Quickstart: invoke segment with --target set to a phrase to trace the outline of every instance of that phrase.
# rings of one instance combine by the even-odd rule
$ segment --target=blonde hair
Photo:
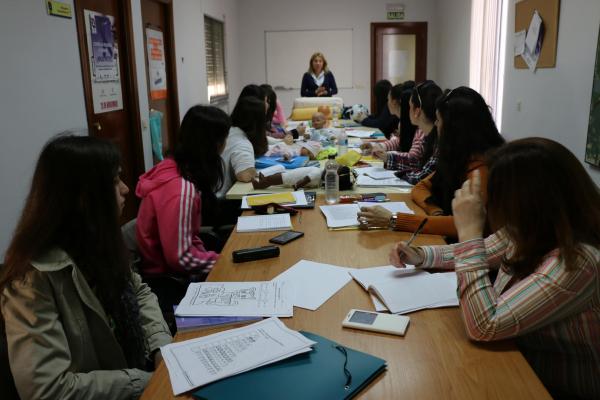
[[[315,52],[311,57],[309,62],[309,66],[308,73],[314,73],[312,65],[315,58],[320,57],[323,61],[323,71],[324,73],[328,73],[329,71],[327,66],[328,64],[326,59],[323,54],[324,53],[319,52]]]

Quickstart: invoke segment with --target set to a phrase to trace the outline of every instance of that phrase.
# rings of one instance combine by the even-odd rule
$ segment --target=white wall
[[[39,152],[47,140],[55,134],[68,129],[81,130],[87,126],[75,19],[67,19],[48,16],[41,1],[8,0],[2,2],[2,11],[0,15],[0,50],[3,55],[0,59],[0,70],[2,74],[0,81],[0,183],[0,263],[4,254],[28,192],[33,171]]]
[[[264,31],[269,30],[319,29],[336,29],[349,28],[353,29],[354,46],[353,51],[353,89],[340,89],[339,94],[346,104],[362,103],[370,104],[370,22],[386,22],[386,0],[305,0],[301,1],[291,0],[244,0],[239,2],[240,82],[242,86],[249,83],[260,84],[266,82],[265,53],[265,40]],[[404,0],[406,21],[428,21],[428,31],[427,76],[432,79],[437,79],[438,41],[436,18],[437,0]],[[277,92],[286,113],[290,113],[294,98],[299,97],[299,90]],[[329,65],[333,73],[344,66]],[[319,45],[315,44],[315,52]]]
[[[438,45],[437,72],[437,82],[440,87],[444,88],[454,88],[460,86],[468,86],[469,82],[469,69],[471,0],[437,0],[437,23]]]
[[[206,104],[208,99],[205,60],[204,33],[204,14],[225,23],[225,42],[227,78],[230,95],[230,104],[232,109],[240,89],[239,76],[239,47],[238,0],[174,0],[175,39],[180,115],[182,119],[189,108],[197,104]]]
[[[509,140],[531,136],[542,136],[558,141],[570,149],[584,165],[596,183],[600,185],[600,169],[591,167],[584,160],[596,50],[600,18],[600,0],[569,0],[561,1],[559,23],[556,68],[539,69],[534,73],[524,69],[514,69],[513,62],[514,3],[509,7],[507,40],[502,132]],[[521,102],[521,111],[517,110],[517,102]]]

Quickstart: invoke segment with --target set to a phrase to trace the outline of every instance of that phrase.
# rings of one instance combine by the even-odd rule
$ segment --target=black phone
[[[282,245],[286,244],[294,240],[303,236],[304,234],[303,232],[293,231],[287,231],[270,239],[269,242],[277,244]]]

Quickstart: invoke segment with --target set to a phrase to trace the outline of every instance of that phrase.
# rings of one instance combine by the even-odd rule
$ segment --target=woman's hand
[[[479,170],[475,170],[471,179],[466,180],[462,187],[455,191],[455,196],[452,202],[452,206],[454,221],[458,234],[459,241],[461,242],[476,238],[482,238],[486,219],[486,214],[481,196],[481,182]]]
[[[385,163],[387,162],[388,155],[386,150],[381,146],[377,146],[373,148],[372,154],[375,158],[379,159]]]
[[[327,89],[323,86],[319,86],[316,91],[316,95],[319,96],[323,96],[327,94]]]
[[[423,263],[424,259],[424,255],[421,249],[417,247],[407,246],[406,242],[402,241],[395,244],[391,250],[389,256],[389,260],[391,264],[398,268],[405,268],[407,264],[415,265],[419,265]]]
[[[392,215],[392,213],[386,209],[380,206],[375,206],[371,207],[362,207],[360,211],[357,216],[361,226],[366,227],[382,227],[386,228],[389,226],[389,222]]]

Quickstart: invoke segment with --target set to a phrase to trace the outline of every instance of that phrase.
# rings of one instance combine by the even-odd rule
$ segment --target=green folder
[[[300,331],[303,335],[317,343],[313,351],[294,356],[285,360],[221,380],[207,385],[193,393],[195,397],[202,400],[225,399],[263,400],[276,399],[295,400],[293,399],[329,400],[353,398],[376,377],[386,369],[386,361],[377,357],[345,347],[316,334]],[[348,380],[348,372],[351,376],[351,383],[346,387]],[[346,371],[343,369],[346,361]]]

